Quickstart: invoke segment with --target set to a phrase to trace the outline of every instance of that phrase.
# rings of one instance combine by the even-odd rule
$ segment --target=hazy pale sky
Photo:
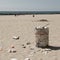
[[[4,10],[9,11],[53,11],[51,10],[56,11],[60,11],[60,0],[0,0],[0,11],[6,11]]]

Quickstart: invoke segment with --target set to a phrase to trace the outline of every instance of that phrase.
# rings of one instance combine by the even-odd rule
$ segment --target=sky
[[[60,0],[0,0],[0,11],[60,11]]]

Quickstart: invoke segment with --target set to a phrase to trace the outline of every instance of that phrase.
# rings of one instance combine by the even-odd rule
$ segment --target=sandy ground
[[[60,60],[60,15],[35,15],[35,17],[32,17],[32,15],[26,15],[14,16],[10,16],[6,15],[8,16],[0,16],[0,47],[2,47],[2,51],[0,51],[0,60],[11,60],[11,58],[16,58],[18,60],[24,60],[26,58],[30,58],[30,60]],[[39,26],[43,26],[47,24],[49,23],[48,28],[49,26],[49,44],[51,47],[50,46],[51,51],[45,51],[45,49],[38,48],[34,45],[36,45],[35,38],[35,27]],[[9,53],[8,51],[11,47],[11,45],[14,45],[16,50],[16,53]],[[46,19],[50,22],[39,22],[37,21],[41,19]],[[15,40],[14,41],[13,36],[19,36],[19,40]],[[32,43],[30,45],[26,45],[27,41],[28,42]],[[27,48],[23,48],[22,44],[23,46],[23,43],[26,47]]]

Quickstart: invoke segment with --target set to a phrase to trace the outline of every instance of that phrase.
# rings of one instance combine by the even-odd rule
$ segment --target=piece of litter
[[[18,60],[16,58],[12,58],[11,60]]]
[[[14,38],[15,40],[19,39],[19,36],[13,36],[13,40]]]
[[[23,60],[30,60],[30,58],[26,58]]]

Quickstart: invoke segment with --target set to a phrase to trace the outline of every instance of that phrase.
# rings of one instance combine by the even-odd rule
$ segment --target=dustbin
[[[47,47],[49,44],[49,28],[47,27],[37,27],[35,28],[36,30],[35,34],[36,38],[36,46],[39,47]]]

